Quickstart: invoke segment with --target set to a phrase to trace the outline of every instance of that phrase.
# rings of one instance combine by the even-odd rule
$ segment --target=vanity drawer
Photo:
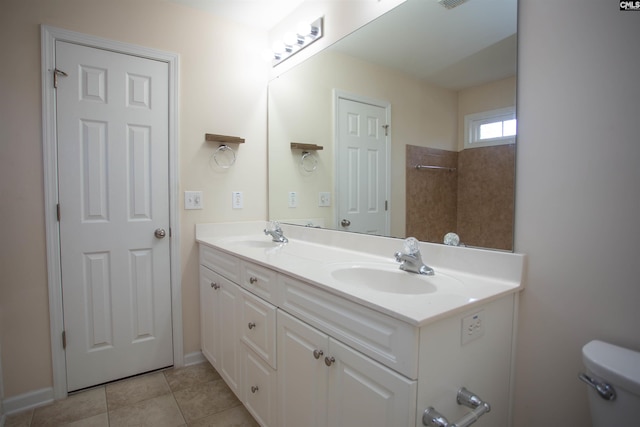
[[[275,305],[276,299],[277,273],[274,271],[259,265],[246,261],[242,261],[240,269],[241,271],[241,286],[254,294]]]
[[[411,379],[417,379],[418,363],[418,328],[353,302],[329,293],[306,283],[285,275],[278,275],[279,307],[342,342],[349,345],[379,362]]]
[[[243,383],[242,400],[247,409],[260,425],[266,427],[277,427],[276,421],[277,399],[277,371],[268,365],[250,349],[243,345],[240,345],[243,370]]]
[[[200,264],[220,274],[226,278],[238,284],[240,277],[240,260],[236,257],[205,245],[201,244],[199,254],[200,260]]]
[[[276,307],[269,303],[244,290],[240,289],[241,312],[240,333],[240,339],[244,343],[257,354],[274,369],[276,368]]]

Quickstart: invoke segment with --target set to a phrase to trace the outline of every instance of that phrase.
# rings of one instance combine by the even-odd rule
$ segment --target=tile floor
[[[157,427],[257,427],[258,425],[215,370],[207,361],[200,364],[178,369],[170,369],[124,380],[76,393],[63,400],[6,417],[5,427],[63,426],[78,427],[150,426]]]

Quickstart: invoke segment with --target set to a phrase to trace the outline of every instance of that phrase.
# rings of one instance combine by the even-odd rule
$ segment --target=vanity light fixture
[[[286,33],[281,42],[276,42],[272,47],[273,56],[272,57],[274,67],[286,59],[315,42],[323,36],[323,16],[310,23],[304,22],[299,24],[295,32]]]

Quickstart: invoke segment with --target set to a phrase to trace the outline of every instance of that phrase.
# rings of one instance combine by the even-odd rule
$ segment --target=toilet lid
[[[595,375],[605,381],[634,393],[640,395],[640,352],[635,351],[600,341],[594,340],[585,345],[582,350],[585,367]]]

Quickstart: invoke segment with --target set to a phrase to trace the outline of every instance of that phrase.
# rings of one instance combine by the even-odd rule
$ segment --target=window
[[[508,144],[515,143],[516,129],[515,107],[508,108],[483,112],[465,116],[465,148],[472,148],[486,146]]]

